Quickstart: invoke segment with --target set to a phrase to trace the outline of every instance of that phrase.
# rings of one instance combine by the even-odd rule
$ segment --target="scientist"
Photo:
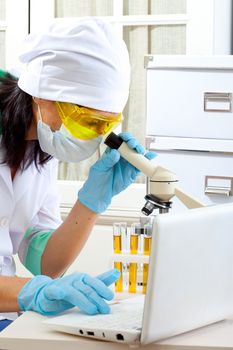
[[[119,272],[114,269],[94,278],[86,274],[77,272],[66,276],[62,276],[82,249],[95,223],[99,213],[105,211],[114,196],[129,186],[140,172],[121,157],[118,151],[107,149],[103,155],[90,169],[88,178],[78,195],[78,199],[65,221],[61,223],[57,187],[57,160],[69,162],[79,162],[89,157],[98,149],[103,137],[107,133],[122,121],[122,112],[128,97],[130,68],[127,50],[122,40],[115,36],[111,26],[98,18],[83,18],[79,20],[56,20],[40,33],[28,35],[24,43],[19,58],[24,67],[18,79],[8,73],[1,71],[0,88],[0,130],[1,134],[0,155],[0,326],[2,330],[15,316],[12,312],[31,310],[47,315],[54,315],[75,306],[88,314],[109,313],[109,307],[106,301],[113,298],[113,292],[107,287],[119,277]],[[36,276],[30,279],[17,277],[13,254],[18,254],[21,262]],[[144,148],[128,133],[122,133],[122,137],[130,147],[142,153]],[[148,152],[147,158],[154,157]]]

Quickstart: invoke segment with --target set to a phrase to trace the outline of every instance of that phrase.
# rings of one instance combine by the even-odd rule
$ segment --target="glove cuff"
[[[100,214],[105,211],[108,207],[110,205],[111,201],[107,200],[110,198],[105,198],[105,200],[101,200],[100,195],[98,198],[94,198],[96,197],[94,188],[93,187],[93,192],[89,190],[89,185],[85,183],[78,193],[78,199],[80,202],[81,203],[92,211],[96,213],[96,214]]]
[[[36,300],[37,296],[44,287],[45,286],[49,284],[52,280],[53,279],[49,277],[44,275],[39,275],[34,277],[23,286],[18,295],[17,299],[19,306],[22,311],[26,311],[30,310],[37,311],[35,300]]]

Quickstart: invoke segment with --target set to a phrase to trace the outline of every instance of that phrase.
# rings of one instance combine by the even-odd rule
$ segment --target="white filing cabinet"
[[[145,56],[145,63],[147,78],[147,134],[149,147],[159,153],[154,162],[176,172],[180,181],[179,186],[208,205],[226,202],[233,202],[233,109],[232,105],[233,85],[233,56]],[[173,205],[176,211],[185,207],[175,198]]]

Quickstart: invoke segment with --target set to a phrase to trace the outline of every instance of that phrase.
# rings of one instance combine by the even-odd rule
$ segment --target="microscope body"
[[[160,166],[156,166],[143,155],[138,153],[134,150],[129,147],[119,136],[111,132],[107,138],[106,137],[105,143],[111,148],[117,149],[123,158],[124,158],[148,177],[149,181],[149,193],[145,196],[146,202],[145,206],[142,208],[142,212],[146,215],[150,215],[154,209],[159,209],[159,212],[162,213],[168,212],[171,207],[171,199],[176,196],[189,208],[196,208],[205,206],[201,202],[194,198],[177,187],[178,178],[177,178],[176,174],[165,168]]]
[[[149,181],[149,187],[148,185],[149,192],[145,197],[146,203],[142,209],[143,214],[148,216],[152,213],[154,209],[159,209],[159,212],[162,213],[168,212],[171,207],[172,202],[170,201],[173,196],[174,198],[176,185],[178,181],[176,174],[172,172],[167,169],[160,166],[156,166],[143,155],[138,153],[134,150],[129,148],[127,144],[124,142],[119,146],[118,150],[122,156],[124,158],[141,171],[148,177]]]

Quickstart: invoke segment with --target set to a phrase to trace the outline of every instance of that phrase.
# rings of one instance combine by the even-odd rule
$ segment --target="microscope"
[[[142,209],[142,213],[147,216],[151,215],[155,209],[159,209],[159,213],[167,213],[171,207],[172,203],[171,200],[175,195],[188,209],[204,207],[205,205],[198,200],[186,193],[177,186],[178,180],[176,174],[165,168],[160,166],[156,166],[143,155],[128,147],[127,143],[122,140],[119,136],[112,132],[109,134],[104,143],[112,149],[117,149],[123,158],[125,159],[148,177],[149,181],[149,190],[145,197],[146,203]]]

